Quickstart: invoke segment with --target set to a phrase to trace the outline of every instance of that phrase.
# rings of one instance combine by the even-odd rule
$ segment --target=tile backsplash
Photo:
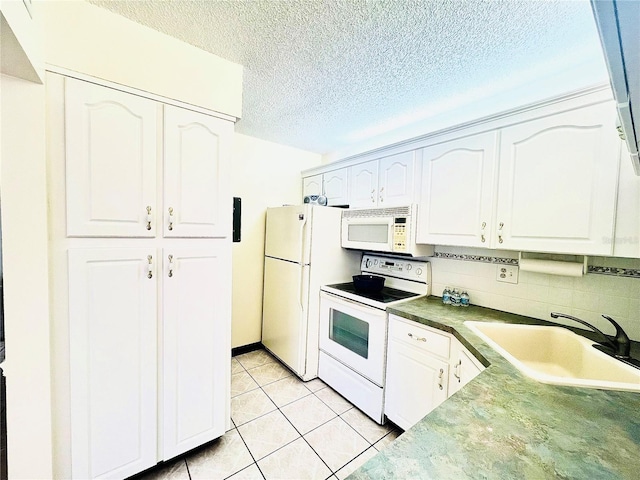
[[[572,315],[589,322],[608,334],[614,334],[615,330],[608,321],[601,318],[601,314],[609,315],[622,325],[630,338],[640,342],[640,263],[640,259],[630,259],[602,257],[589,257],[589,273],[581,277],[570,277],[519,271],[518,284],[503,283],[496,280],[497,270],[501,265],[518,264],[518,252],[438,246],[434,257],[430,258],[432,269],[432,294],[440,297],[445,286],[468,291],[472,304],[579,327],[575,322],[560,319],[552,320],[549,312],[556,311]]]

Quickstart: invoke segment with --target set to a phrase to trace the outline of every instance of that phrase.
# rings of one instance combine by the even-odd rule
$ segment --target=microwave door
[[[387,218],[352,218],[345,222],[342,231],[342,246],[346,248],[385,252],[393,252],[393,219]]]

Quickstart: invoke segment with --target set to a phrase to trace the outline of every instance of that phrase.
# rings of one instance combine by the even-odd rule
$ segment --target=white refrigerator
[[[319,294],[321,285],[351,281],[351,276],[359,273],[361,252],[344,250],[340,245],[341,209],[307,204],[296,206],[287,206],[267,209],[265,247],[262,344],[301,378],[306,381],[317,377],[319,348],[318,344],[319,326]]]

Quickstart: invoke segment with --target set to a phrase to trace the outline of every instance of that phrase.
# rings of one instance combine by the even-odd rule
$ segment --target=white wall
[[[301,170],[318,166],[321,160],[320,155],[258,139],[236,133],[235,138],[232,164],[233,174],[233,195],[242,198],[242,242],[233,244],[233,298],[232,321],[232,346],[236,347],[261,341],[262,303],[265,220],[266,207],[301,203],[302,191]]]
[[[52,479],[50,351],[50,331],[48,278],[47,199],[45,150],[45,107],[43,86],[3,75],[0,80],[1,102],[1,203],[2,207],[4,296],[6,343],[6,360],[3,366],[7,380],[8,473],[10,479]]]
[[[498,264],[442,258],[432,258],[432,294],[440,297],[445,286],[466,290],[470,295],[472,304],[583,328],[574,322],[550,318],[550,312],[554,311],[569,314],[587,321],[608,334],[616,334],[610,323],[601,318],[600,314],[607,314],[616,320],[633,340],[640,341],[640,278],[629,278],[597,274],[588,274],[581,277],[568,277],[528,272],[519,272],[519,284],[500,283],[496,280]],[[517,258],[517,252],[455,247],[436,247],[436,253],[453,253],[467,255],[481,255],[506,258]],[[640,259],[589,257],[589,265],[633,269],[640,269]]]
[[[205,108],[241,118],[242,102],[242,66],[226,60],[86,2],[76,0],[42,2],[45,28],[45,59],[47,63]]]

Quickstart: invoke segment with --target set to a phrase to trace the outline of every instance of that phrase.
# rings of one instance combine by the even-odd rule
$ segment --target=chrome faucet
[[[629,338],[620,325],[609,316],[603,315],[601,316],[613,324],[616,329],[615,339],[613,341],[597,328],[587,322],[572,316],[560,313],[551,312],[551,317],[556,318],[563,317],[578,322],[588,327],[593,331],[599,334],[603,338],[604,342],[597,342],[612,348],[614,357],[621,359],[629,359],[630,355],[630,342]]]

